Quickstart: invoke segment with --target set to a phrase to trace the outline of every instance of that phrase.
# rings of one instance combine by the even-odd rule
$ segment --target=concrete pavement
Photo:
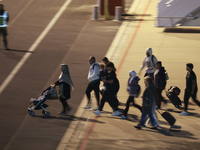
[[[112,112],[111,108],[106,104],[103,112],[100,117],[96,117],[92,112],[92,110],[84,110],[83,108],[86,104],[86,99],[84,98],[76,114],[87,119],[87,121],[79,120],[70,125],[58,148],[59,149],[73,150],[74,149],[89,150],[94,149],[98,150],[102,149],[111,150],[117,149],[121,150],[138,149],[146,149],[150,150],[161,149],[190,149],[195,150],[199,149],[200,131],[199,132],[200,118],[200,108],[197,106],[190,100],[189,109],[190,116],[180,116],[181,111],[177,109],[170,103],[166,106],[163,106],[163,110],[169,111],[177,120],[170,133],[168,132],[169,126],[167,122],[158,114],[157,114],[160,126],[161,127],[157,130],[150,129],[150,124],[145,128],[138,130],[133,127],[135,125],[139,122],[141,113],[135,108],[131,107],[128,113],[128,119],[125,120],[120,118],[119,116],[115,117],[111,116]],[[163,28],[159,28],[153,27],[154,23],[154,16],[156,16],[156,12],[157,0],[142,0],[133,2],[138,5],[136,7],[133,3],[134,12],[133,16],[126,17],[121,26],[106,56],[115,63],[120,84],[120,90],[118,94],[118,98],[122,104],[120,106],[121,110],[125,108],[125,104],[128,97],[126,90],[126,83],[128,79],[128,72],[133,68],[137,73],[145,55],[146,47],[152,47],[154,55],[163,62],[163,65],[169,74],[169,78],[166,89],[173,85],[180,87],[181,91],[180,97],[183,101],[184,87],[185,89],[186,63],[190,62],[194,64],[194,70],[197,76],[199,84],[200,68],[199,51],[200,47],[199,42],[200,33],[165,33]],[[140,83],[143,92],[144,88],[143,77],[142,74]],[[140,104],[142,100],[140,97],[135,100]],[[199,91],[196,97],[199,98]],[[93,99],[94,105],[95,108],[95,99]]]

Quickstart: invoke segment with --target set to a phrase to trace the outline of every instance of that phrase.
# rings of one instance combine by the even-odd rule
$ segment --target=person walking
[[[99,93],[100,77],[99,78],[100,72],[99,65],[100,64],[96,63],[96,58],[93,56],[92,55],[89,59],[90,69],[89,68],[88,79],[89,83],[85,92],[88,99],[88,102],[86,107],[84,108],[86,109],[90,109],[91,107],[91,93],[94,89],[96,99],[97,101],[97,107],[99,107],[99,101],[100,97]]]
[[[196,98],[197,93],[198,89],[197,84],[197,78],[195,72],[193,70],[193,64],[191,63],[187,63],[186,66],[187,73],[186,76],[186,86],[184,96],[184,111],[179,115],[185,116],[190,114],[187,112],[189,99],[191,97],[196,104],[200,107],[200,103]]]
[[[165,89],[166,85],[166,78],[165,74],[166,70],[165,69],[162,65],[162,62],[161,61],[157,61],[156,64],[156,69],[154,73],[154,83],[157,95],[157,99],[155,100],[157,100],[156,104],[158,109],[162,108],[161,107],[161,102],[164,102],[166,105],[168,101],[164,99],[162,95],[162,91]]]
[[[158,125],[155,115],[155,109],[156,111],[155,104],[155,87],[153,83],[153,81],[151,77],[148,76],[144,78],[144,81],[146,88],[143,94],[142,112],[142,114],[139,124],[134,128],[141,129],[142,126],[145,126],[145,122],[147,117],[149,116],[153,127],[151,128],[153,129],[157,129]]]
[[[120,113],[118,109],[118,101],[116,97],[116,93],[118,92],[119,88],[119,84],[118,80],[116,76],[115,70],[116,70],[113,63],[111,62],[110,62],[106,65],[107,73],[108,73],[106,78],[105,78],[101,80],[105,83],[106,87],[102,94],[102,97],[100,105],[98,110],[93,112],[95,113],[94,114],[98,115],[99,117],[101,114],[101,112],[103,108],[106,101],[107,101],[112,108],[114,112],[112,115],[112,116],[116,116],[120,115]]]
[[[140,70],[138,74],[140,75],[141,71],[145,68],[146,73],[145,74],[144,76],[150,76],[153,80],[154,76],[154,72],[156,68],[156,66],[157,58],[152,54],[153,52],[152,53],[152,48],[147,48],[146,52],[146,56],[143,61],[142,66],[141,64]]]
[[[8,27],[7,23],[9,22],[9,17],[8,13],[4,10],[4,5],[2,4],[0,4],[0,34],[2,35],[3,39],[4,46],[6,50],[9,50],[8,46],[7,37],[8,33],[7,32],[7,25]]]
[[[68,110],[69,112],[70,108],[67,102],[68,98],[69,100],[71,96],[71,91],[74,90],[74,85],[71,79],[69,71],[68,65],[64,64],[61,64],[61,73],[58,79],[59,80],[54,83],[54,86],[59,86],[59,99],[62,104],[63,108],[63,109],[60,114],[61,115],[66,115],[66,111]]]
[[[140,79],[137,75],[135,71],[133,70],[132,69],[129,73],[129,77],[130,76],[128,80],[127,87],[127,91],[129,92],[129,96],[126,103],[126,107],[124,111],[123,110],[123,115],[121,117],[122,119],[126,119],[127,117],[127,115],[131,101],[133,104],[133,106],[137,108],[142,112],[142,107],[135,103],[134,98],[139,96],[141,89],[138,83]]]

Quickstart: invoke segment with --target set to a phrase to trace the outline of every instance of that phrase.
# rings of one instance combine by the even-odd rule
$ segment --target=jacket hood
[[[148,52],[150,55],[151,57],[152,55],[152,48],[148,47],[150,48],[147,48],[146,53]]]
[[[133,70],[129,71],[130,74],[132,79],[136,77],[137,73]]]

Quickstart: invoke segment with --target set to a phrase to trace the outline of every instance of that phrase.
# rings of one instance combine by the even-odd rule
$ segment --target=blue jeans
[[[151,117],[150,118],[150,120],[152,124],[152,126],[158,126],[156,119],[153,113],[142,113],[141,119],[139,124],[140,126],[144,126],[144,124],[146,120],[147,116]]]

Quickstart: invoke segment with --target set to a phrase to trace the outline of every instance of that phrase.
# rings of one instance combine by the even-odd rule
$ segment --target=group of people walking
[[[127,84],[127,90],[129,94],[126,104],[126,107],[121,114],[118,108],[119,102],[117,98],[117,93],[119,89],[119,82],[116,75],[116,69],[113,63],[108,61],[108,58],[103,58],[101,64],[96,63],[95,57],[93,56],[89,58],[90,65],[91,65],[89,70],[88,77],[89,82],[88,86],[86,90],[86,94],[88,99],[88,105],[84,108],[88,109],[91,108],[91,99],[90,94],[93,89],[95,92],[95,96],[97,100],[97,108],[93,111],[97,116],[101,115],[101,112],[106,101],[108,102],[110,106],[113,110],[113,116],[121,116],[124,120],[127,116],[128,111],[131,103],[133,103],[133,106],[137,108],[141,111],[141,118],[139,124],[135,127],[139,129],[143,126],[145,126],[145,122],[148,116],[150,118],[153,128],[156,129],[158,125],[155,115],[156,109],[161,109],[162,103],[167,104],[169,100],[165,100],[162,95],[162,91],[165,89],[168,78],[165,68],[162,66],[162,62],[157,60],[156,56],[152,55],[152,48],[147,48],[145,57],[139,71],[138,75],[140,75],[142,70],[145,68],[145,72],[144,79],[145,89],[142,96],[143,101],[141,106],[135,103],[134,99],[140,95],[141,89],[139,84],[140,78],[134,70],[129,71],[129,78]],[[189,114],[187,111],[189,98],[191,97],[196,104],[200,107],[200,102],[196,99],[197,91],[197,81],[196,76],[193,70],[193,64],[189,62],[186,66],[187,73],[186,78],[186,87],[184,97],[184,110],[179,114],[183,116]],[[101,82],[103,82],[103,86],[99,88]],[[102,97],[100,102],[100,94],[101,92]]]
[[[168,78],[165,68],[162,66],[162,62],[157,60],[157,59],[152,53],[152,49],[148,48],[146,51],[146,55],[140,68],[139,75],[140,75],[142,70],[145,68],[145,72],[144,79],[145,89],[142,96],[142,107],[135,102],[135,98],[139,97],[141,92],[141,88],[139,84],[140,78],[134,70],[129,71],[129,77],[127,83],[127,90],[129,95],[127,100],[125,109],[121,113],[118,107],[120,103],[117,98],[117,94],[120,87],[118,79],[116,73],[116,69],[113,63],[109,61],[107,57],[104,57],[101,64],[97,63],[95,57],[91,56],[89,59],[90,69],[89,67],[88,80],[89,82],[85,92],[88,100],[87,104],[85,109],[91,109],[91,92],[94,91],[97,104],[97,108],[94,109],[93,113],[100,116],[103,109],[105,102],[108,102],[113,111],[112,116],[121,116],[122,120],[127,118],[128,111],[131,103],[141,112],[141,118],[139,124],[135,128],[141,129],[145,124],[148,116],[151,121],[153,127],[151,128],[156,129],[158,125],[157,120],[155,116],[156,109],[161,109],[162,103],[167,104],[169,100],[165,100],[162,95],[162,91],[165,89]],[[61,64],[61,73],[58,80],[54,84],[54,86],[59,86],[59,98],[62,104],[63,108],[61,115],[65,115],[70,108],[67,101],[71,96],[70,92],[74,89],[74,86],[69,73],[69,67],[65,64]],[[186,86],[184,96],[184,109],[180,115],[184,116],[189,114],[187,111],[189,98],[191,97],[196,104],[200,107],[200,102],[196,99],[197,93],[197,78],[193,70],[193,63],[187,63],[186,66],[187,73],[186,76]],[[101,101],[100,98],[100,93],[101,95]],[[100,86],[101,84],[102,81],[102,86]],[[180,93],[180,91],[177,92]]]

